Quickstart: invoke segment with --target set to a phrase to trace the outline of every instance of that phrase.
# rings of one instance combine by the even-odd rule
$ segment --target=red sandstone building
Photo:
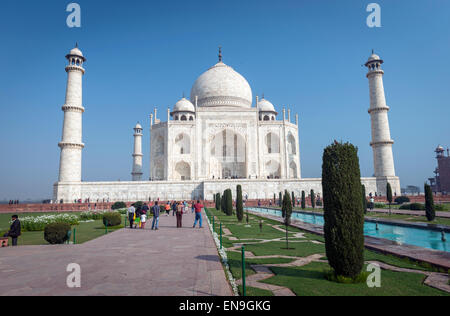
[[[447,149],[447,154],[445,157],[445,151],[442,146],[438,146],[435,151],[438,165],[434,172],[436,177],[429,179],[433,192],[450,193],[450,156],[448,147]]]

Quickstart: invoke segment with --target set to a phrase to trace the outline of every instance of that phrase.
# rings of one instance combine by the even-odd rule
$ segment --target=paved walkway
[[[231,296],[232,292],[224,273],[211,233],[207,227],[192,229],[193,217],[190,213],[183,217],[184,228],[176,229],[176,217],[163,215],[160,219],[160,229],[152,232],[149,221],[145,230],[123,229],[80,245],[32,246],[11,247],[0,249],[0,295],[134,295],[205,296]],[[81,267],[81,288],[69,289],[66,285],[66,279],[69,274],[66,270],[68,263],[78,263]]]

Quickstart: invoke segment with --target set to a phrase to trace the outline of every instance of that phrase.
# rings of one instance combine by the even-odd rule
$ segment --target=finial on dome
[[[222,62],[222,48],[223,47],[219,46],[219,53],[218,58],[219,56],[219,62]]]
[[[374,49],[372,49],[372,54],[374,54]]]

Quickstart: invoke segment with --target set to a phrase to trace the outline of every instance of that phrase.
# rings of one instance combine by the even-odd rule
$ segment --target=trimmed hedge
[[[400,204],[409,203],[410,201],[410,199],[408,197],[404,196],[399,196],[401,197],[397,197],[394,201],[396,202],[394,203]]]
[[[113,226],[117,226],[121,224],[122,218],[121,214],[117,212],[108,212],[110,213],[105,213],[103,216],[103,225],[110,227]]]
[[[111,207],[112,210],[127,208],[126,204],[123,202],[115,202]]]
[[[399,207],[399,209],[404,210],[421,210],[421,211],[425,210],[425,205],[420,203],[413,203],[409,204],[404,204]]]
[[[68,232],[71,231],[71,225],[67,223],[52,223],[47,225],[46,224],[44,231],[44,239],[51,244],[62,244],[68,240]]]

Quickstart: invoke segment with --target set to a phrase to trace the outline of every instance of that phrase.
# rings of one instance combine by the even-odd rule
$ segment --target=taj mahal
[[[318,195],[322,193],[321,178],[302,178],[301,171],[299,128],[299,114],[292,115],[290,109],[277,107],[264,97],[254,97],[250,86],[246,79],[231,67],[224,63],[220,50],[218,62],[197,78],[192,87],[189,100],[184,97],[162,115],[155,110],[150,116],[150,153],[147,161],[141,149],[144,129],[139,123],[133,128],[134,146],[130,181],[98,182],[82,182],[82,152],[85,146],[82,139],[82,118],[84,111],[82,93],[82,79],[85,73],[84,64],[87,60],[79,48],[75,46],[66,57],[68,63],[65,68],[68,75],[65,104],[61,107],[64,113],[62,137],[59,146],[61,150],[58,182],[54,183],[54,200],[65,203],[71,203],[76,200],[109,201],[189,200],[194,199],[213,200],[213,195],[228,188],[235,189],[237,184],[242,185],[243,195],[250,199],[272,199],[275,193],[287,190],[300,196],[302,190],[309,192],[312,188]],[[371,118],[372,138],[370,145],[373,151],[374,169],[373,177],[365,177],[361,179],[368,193],[385,195],[387,182],[391,184],[393,192],[400,193],[400,182],[395,172],[388,116],[389,109],[384,95],[382,61],[378,55],[372,54],[366,63],[370,95],[369,113]],[[142,171],[144,160],[149,162],[150,174],[145,176]],[[366,109],[362,104],[361,111]]]

